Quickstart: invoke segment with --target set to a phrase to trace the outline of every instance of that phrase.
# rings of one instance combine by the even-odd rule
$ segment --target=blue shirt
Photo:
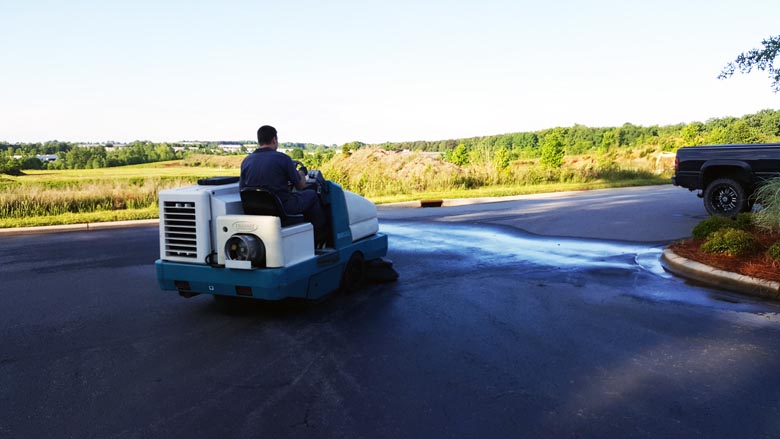
[[[290,183],[295,187],[300,179],[300,175],[296,170],[292,160],[288,155],[268,148],[259,148],[243,159],[241,166],[239,187],[261,187],[277,195],[282,202],[286,202],[290,194]]]

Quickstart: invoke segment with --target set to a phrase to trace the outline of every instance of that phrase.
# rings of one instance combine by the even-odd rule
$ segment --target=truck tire
[[[363,282],[365,275],[365,263],[363,255],[359,252],[355,252],[351,256],[347,263],[341,279],[341,289],[346,292],[349,293],[356,291]]]
[[[728,217],[733,217],[742,212],[747,212],[749,204],[745,189],[741,183],[731,178],[720,178],[711,182],[706,188],[703,195],[705,208],[710,215],[718,215]]]

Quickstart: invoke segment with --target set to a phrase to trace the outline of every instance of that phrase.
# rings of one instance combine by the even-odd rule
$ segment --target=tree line
[[[124,146],[113,149],[111,144],[105,145],[85,147],[65,142],[53,142],[13,145],[6,143],[0,143],[0,173],[12,174],[18,174],[25,169],[89,169],[121,166],[162,161],[173,160],[182,158],[182,153],[175,151],[172,146],[164,143],[155,143],[144,141],[136,141]],[[56,155],[56,161],[46,161],[36,157],[40,155]]]
[[[549,137],[548,144],[557,144],[565,155],[578,155],[595,152],[606,152],[621,148],[653,147],[663,151],[674,151],[681,146],[770,143],[780,141],[780,111],[768,109],[740,117],[713,118],[706,121],[662,126],[655,125],[646,127],[626,123],[619,127],[589,127],[577,124],[571,127],[559,127],[531,132],[519,132],[499,135],[432,141],[422,141],[386,143],[379,145],[387,149],[440,152],[445,160],[460,166],[477,159],[480,153],[495,155],[504,160],[512,160],[528,158],[541,158],[545,152],[545,140]]]
[[[84,146],[79,143],[55,141],[48,142],[11,144],[7,142],[0,142],[0,173],[17,175],[26,169],[88,169],[121,166],[181,159],[190,154],[210,154],[217,155],[246,154],[252,152],[252,141],[189,142],[185,143],[156,143],[148,141],[138,141],[115,146],[112,142],[96,146]],[[280,144],[281,148],[289,150],[300,159],[307,155],[307,160],[320,164],[330,159],[334,151],[324,145],[305,143],[294,143],[288,142]],[[218,145],[242,145],[234,151],[222,150]],[[56,156],[56,160],[51,161],[41,160],[38,156]]]
[[[621,148],[650,147],[665,151],[675,151],[678,147],[709,144],[766,143],[780,141],[780,110],[768,109],[740,117],[715,118],[702,122],[661,126],[656,125],[645,127],[626,123],[619,127],[589,127],[579,124],[569,127],[558,127],[538,131],[434,141],[399,142],[370,145],[356,141],[341,145],[341,151],[346,154],[367,146],[380,146],[389,150],[406,150],[441,153],[444,160],[462,166],[488,158],[491,162],[508,165],[513,159],[543,159],[541,163],[554,165],[565,155],[578,155],[595,152],[606,153]],[[137,141],[113,149],[111,143],[104,146],[84,147],[73,143],[53,141],[42,143],[12,144],[0,141],[0,173],[17,174],[24,169],[81,169],[111,167],[180,159],[191,153],[230,154],[218,148],[216,143],[204,143],[195,147],[174,143],[156,143],[148,141]],[[304,161],[311,169],[319,168],[334,156],[334,148],[308,143],[285,143],[281,145],[295,159]],[[57,155],[57,160],[43,163],[37,155]],[[251,152],[251,148],[243,147],[232,154],[245,154]],[[233,144],[251,145],[250,140]]]

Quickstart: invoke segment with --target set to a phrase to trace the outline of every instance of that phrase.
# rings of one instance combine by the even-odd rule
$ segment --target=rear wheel
[[[365,276],[365,263],[363,255],[359,252],[353,253],[348,261],[342,276],[341,285],[341,289],[347,292],[353,292],[359,288],[363,281]]]
[[[708,185],[704,192],[704,202],[705,208],[710,215],[717,215],[729,217],[733,217],[742,212],[746,212],[749,205],[745,190],[742,184],[735,180],[730,178],[721,178],[713,181]]]

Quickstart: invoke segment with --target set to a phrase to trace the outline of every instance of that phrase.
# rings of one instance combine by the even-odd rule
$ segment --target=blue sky
[[[77,1],[0,0],[0,140],[15,142],[45,141],[218,140],[253,139],[258,125],[271,124],[279,130],[280,141],[340,144],[355,140],[369,142],[446,139],[536,130],[578,123],[593,126],[673,124],[726,116],[740,116],[766,108],[780,109],[780,94],[772,93],[767,73],[755,72],[725,80],[715,79],[724,65],[768,36],[780,34],[780,2],[758,0],[732,1],[458,1],[164,1]]]

